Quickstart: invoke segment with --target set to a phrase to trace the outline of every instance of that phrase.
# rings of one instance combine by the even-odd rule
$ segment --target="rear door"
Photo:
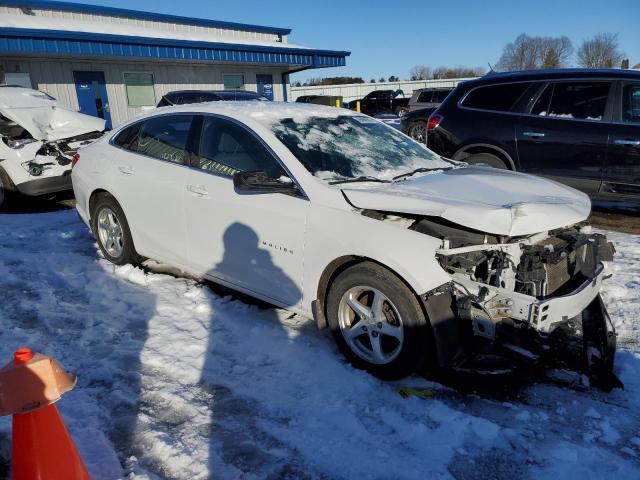
[[[611,125],[609,141],[609,146],[602,187],[602,193],[606,194],[629,195],[640,196],[640,82],[621,82],[618,86],[619,95],[616,100],[616,107],[614,111],[615,122]]]
[[[519,165],[522,171],[549,177],[591,194],[599,190],[602,179],[607,149],[612,100],[612,82],[604,80],[588,81],[576,80],[552,82],[543,85],[526,114],[519,118],[516,133],[516,139]]]
[[[111,158],[115,177],[114,194],[122,207],[130,225],[142,247],[140,252],[155,259],[181,266],[187,265],[188,259],[186,245],[186,227],[184,219],[184,185],[187,173],[188,145],[193,114],[170,114],[152,117],[124,130],[116,136],[113,142],[116,147]]]

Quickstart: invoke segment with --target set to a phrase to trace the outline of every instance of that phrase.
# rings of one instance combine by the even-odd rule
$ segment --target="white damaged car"
[[[612,373],[616,336],[599,293],[604,277],[603,261],[612,260],[613,248],[603,235],[592,233],[583,223],[591,211],[587,195],[543,178],[446,160],[378,120],[345,110],[301,104],[217,102],[166,108],[135,119],[82,150],[72,174],[78,212],[93,232],[105,258],[118,265],[153,258],[314,319],[320,328],[329,327],[341,351],[355,365],[383,378],[400,378],[426,366],[459,368],[488,352],[518,362],[574,367],[588,373],[594,384],[608,389],[621,384]]]
[[[45,93],[35,90],[20,87],[2,86],[0,90],[0,208],[14,200],[20,194],[31,196],[46,195],[71,189],[71,166],[76,150],[101,136],[105,128],[104,120],[80,113],[57,101]]]

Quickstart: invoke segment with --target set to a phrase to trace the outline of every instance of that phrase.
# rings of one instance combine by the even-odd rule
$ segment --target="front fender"
[[[441,268],[436,259],[435,254],[441,243],[438,239],[405,228],[399,225],[366,217],[353,210],[346,210],[319,206],[310,210],[308,223],[305,253],[304,304],[309,307],[312,301],[316,299],[321,277],[326,267],[339,257],[352,256],[370,259],[383,265],[397,274],[419,295],[438,287],[450,281],[449,275]]]

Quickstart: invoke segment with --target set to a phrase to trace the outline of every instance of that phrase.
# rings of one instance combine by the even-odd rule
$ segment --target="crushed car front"
[[[433,254],[450,281],[420,296],[433,328],[440,365],[452,366],[461,364],[476,356],[489,352],[523,362],[542,363],[555,368],[569,367],[586,372],[594,385],[607,389],[621,385],[612,372],[615,347],[615,331],[600,297],[600,289],[605,277],[604,262],[612,260],[615,248],[602,234],[592,232],[585,222],[590,212],[590,201],[584,194],[563,185],[538,177],[480,166],[470,166],[442,158],[396,131],[366,116],[322,114],[307,118],[285,118],[271,125],[273,132],[318,180],[339,190],[355,213],[438,239],[441,245]]]
[[[21,87],[1,87],[0,92],[0,165],[6,172],[18,191],[26,195],[42,195],[71,189],[71,164],[78,149],[90,143],[102,135],[105,128],[105,120],[82,114],[57,101],[45,93]]]

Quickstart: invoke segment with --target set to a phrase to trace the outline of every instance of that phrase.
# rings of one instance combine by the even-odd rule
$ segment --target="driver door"
[[[185,198],[185,213],[187,225],[188,252],[192,268],[211,277],[268,298],[287,306],[297,305],[302,297],[304,242],[309,202],[303,195],[294,196],[277,193],[259,193],[240,191],[234,188],[233,174],[244,171],[265,171],[270,178],[279,178],[288,175],[275,157],[253,133],[243,126],[226,118],[205,115],[197,117],[196,132],[190,170],[187,176]]]

